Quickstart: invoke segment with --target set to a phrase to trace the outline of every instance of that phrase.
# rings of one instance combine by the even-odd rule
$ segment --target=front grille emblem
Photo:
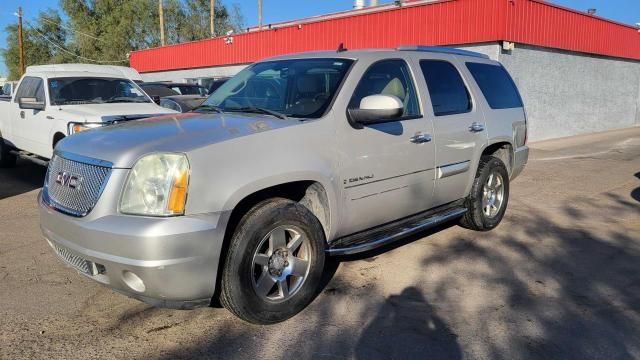
[[[59,172],[57,175],[56,179],[56,183],[64,187],[67,187],[71,189],[75,189],[79,188],[82,182],[82,177],[69,173],[65,171],[66,172]]]

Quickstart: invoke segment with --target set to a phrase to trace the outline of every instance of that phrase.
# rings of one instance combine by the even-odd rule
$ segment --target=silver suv
[[[79,133],[60,142],[52,159],[40,199],[41,227],[52,248],[64,261],[86,276],[124,294],[157,306],[183,309],[219,302],[240,318],[253,323],[275,323],[291,317],[308,305],[317,293],[326,256],[362,253],[441,223],[456,220],[464,227],[484,231],[496,227],[506,211],[510,182],[522,171],[528,159],[525,110],[515,85],[501,64],[477,53],[446,48],[409,46],[396,49],[304,53],[274,58],[253,64],[228,81],[191,113],[158,117]]]

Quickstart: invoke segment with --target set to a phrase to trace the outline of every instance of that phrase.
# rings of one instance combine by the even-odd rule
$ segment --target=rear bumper
[[[155,306],[184,309],[210,304],[214,292],[223,234],[219,227],[220,214],[167,218],[157,218],[116,215],[111,215],[93,219],[75,218],[60,213],[46,206],[39,198],[42,233],[61,259],[84,275],[117,291]]]
[[[522,173],[528,161],[529,153],[529,149],[526,145],[516,149],[514,153],[514,157],[513,168],[511,176],[511,180],[513,180]]]

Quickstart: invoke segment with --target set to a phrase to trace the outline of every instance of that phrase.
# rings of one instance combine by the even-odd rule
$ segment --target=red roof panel
[[[149,72],[250,63],[266,57],[311,50],[336,49],[341,42],[349,49],[366,48],[392,48],[403,44],[444,45],[466,44],[504,40],[533,45],[589,53],[640,60],[640,33],[633,27],[538,0],[442,0],[431,2],[414,2],[402,7],[381,7],[380,11],[355,13],[351,16],[311,18],[309,22],[231,35],[234,43],[226,44],[223,37],[172,45],[158,48],[135,51],[131,53],[131,66],[141,72]]]

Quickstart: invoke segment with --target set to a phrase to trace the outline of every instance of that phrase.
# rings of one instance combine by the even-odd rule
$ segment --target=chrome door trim
[[[468,160],[462,162],[451,164],[446,165],[438,167],[436,173],[436,179],[440,179],[463,173],[468,171],[470,167],[470,161]]]

